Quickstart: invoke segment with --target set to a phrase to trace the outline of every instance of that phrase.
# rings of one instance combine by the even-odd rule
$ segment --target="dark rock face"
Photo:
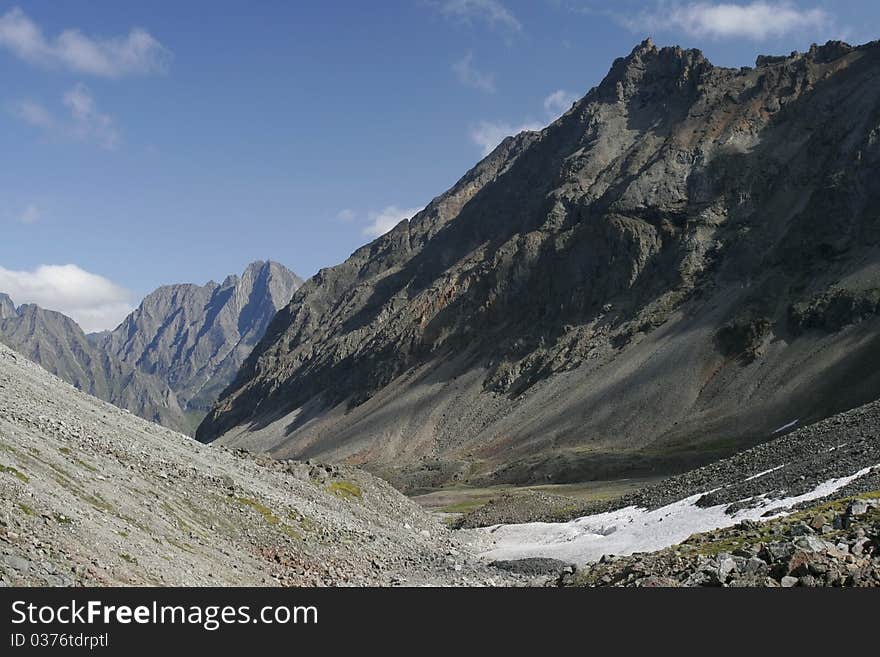
[[[880,285],[880,182],[875,173],[880,160],[880,44],[853,47],[835,42],[784,58],[761,58],[755,70],[713,67],[699,51],[661,48],[647,41],[613,64],[607,77],[546,130],[512,136],[419,214],[305,283],[273,322],[229,389],[197,431],[199,439],[270,450],[275,456],[319,457],[365,464],[406,487],[447,472],[476,481],[561,481],[621,475],[639,462],[647,472],[696,465],[767,439],[775,428],[797,417],[802,425],[880,396],[880,319],[857,304],[856,311],[833,311],[821,331],[796,307],[841,289],[859,299]]]
[[[254,262],[240,276],[228,276],[221,285],[211,282],[204,286],[188,284],[161,287],[146,297],[137,309],[110,333],[98,338],[98,344],[116,359],[165,381],[187,411],[204,414],[234,377],[245,358],[261,338],[275,313],[289,302],[301,281],[294,273],[276,262]]]
[[[0,295],[0,341],[81,390],[152,421],[177,429],[185,429],[187,422],[176,397],[161,380],[116,359],[91,343],[78,325],[70,318],[60,313],[46,310],[32,304],[21,305],[17,310],[7,295]]]
[[[24,304],[17,310],[9,297],[0,293],[0,340],[81,390],[164,425],[188,434],[235,375],[242,362],[261,337],[278,308],[285,306],[301,282],[296,275],[275,262],[254,262],[240,276],[230,276],[221,284],[166,286],[155,291],[116,329],[86,336],[74,321],[59,313]]]

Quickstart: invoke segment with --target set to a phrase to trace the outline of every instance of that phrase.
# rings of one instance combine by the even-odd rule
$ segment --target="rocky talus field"
[[[522,577],[492,568],[476,558],[474,549],[383,481],[356,469],[275,461],[271,459],[199,444],[190,438],[141,419],[79,391],[0,344],[0,583],[7,585],[386,585],[403,584],[494,585],[522,581]]]

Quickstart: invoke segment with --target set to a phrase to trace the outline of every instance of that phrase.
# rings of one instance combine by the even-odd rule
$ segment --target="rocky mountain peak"
[[[166,380],[188,410],[198,415],[233,378],[241,363],[261,337],[277,310],[288,303],[301,282],[295,274],[278,263],[258,261],[249,264],[241,275],[230,275],[219,285],[212,281],[205,285],[180,284],[161,287],[146,297],[142,303],[103,343],[115,357]]]
[[[611,95],[623,103],[646,92],[655,93],[659,91],[672,92],[680,89],[684,86],[696,82],[713,67],[700,50],[694,49],[686,49],[676,46],[658,48],[651,39],[647,38],[633,49],[629,55],[615,60],[609,72],[597,88],[605,96]]]
[[[198,438],[262,449],[287,457],[347,459],[388,471],[407,470],[405,485],[483,470],[487,481],[525,481],[531,478],[607,476],[614,463],[657,463],[658,445],[673,444],[679,457],[710,438],[731,446],[766,435],[795,418],[820,417],[861,403],[880,390],[880,346],[869,331],[880,319],[877,270],[880,144],[880,49],[831,43],[786,65],[752,69],[714,68],[699,51],[644,43],[614,63],[606,79],[545,130],[508,139],[418,215],[307,282],[278,315],[232,385],[199,428]],[[854,325],[848,338],[837,332]]]

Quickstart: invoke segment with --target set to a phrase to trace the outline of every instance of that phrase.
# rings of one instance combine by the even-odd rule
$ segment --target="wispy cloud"
[[[513,124],[501,121],[481,121],[469,131],[471,140],[480,147],[483,156],[489,155],[506,137],[514,135],[524,131],[541,130],[544,126],[537,122],[526,122],[519,124]]]
[[[368,213],[369,225],[363,229],[363,234],[369,237],[377,237],[388,232],[405,219],[409,219],[422,210],[422,207],[409,208],[403,209],[395,205],[389,205],[379,211]]]
[[[494,74],[480,71],[473,65],[473,53],[469,52],[460,60],[454,63],[452,68],[461,83],[469,87],[483,91],[487,93],[493,93],[496,91]]]
[[[344,222],[349,223],[355,220],[356,216],[355,211],[349,208],[346,208],[341,210],[337,213],[336,218],[340,221]]]
[[[545,111],[550,115],[557,117],[566,112],[579,97],[578,94],[561,89],[551,92],[544,100],[543,104]]]
[[[38,207],[34,204],[28,204],[15,218],[18,223],[29,225],[39,222],[42,217],[42,213]]]
[[[39,103],[31,100],[19,100],[10,106],[12,114],[22,121],[42,131],[48,135],[55,135],[76,140],[95,143],[106,150],[116,150],[121,140],[120,131],[114,119],[109,115],[100,111],[88,88],[82,84],[78,84],[63,95],[62,104],[66,110],[67,116],[59,117]]]
[[[760,41],[800,31],[833,29],[834,17],[822,8],[805,8],[784,0],[774,2],[759,0],[748,3],[728,3],[694,2],[683,4],[664,2],[657,3],[655,8],[628,16],[619,15],[618,20],[633,31],[641,32],[668,31],[679,31],[694,37],[721,39],[739,38]]]
[[[440,11],[445,15],[469,22],[483,21],[493,26],[499,26],[514,32],[522,31],[522,24],[500,0],[444,0],[440,5]]]
[[[9,295],[16,304],[32,303],[44,308],[64,313],[73,319],[87,332],[97,331],[114,328],[133,310],[130,293],[122,287],[99,275],[88,272],[73,264],[61,265],[41,265],[32,271],[14,271],[0,266],[0,291]]]
[[[112,78],[118,78],[130,75],[145,75],[166,71],[172,57],[171,52],[150,34],[141,28],[132,28],[126,36],[102,38],[89,37],[76,28],[66,29],[53,38],[47,37],[41,28],[19,8],[15,6],[0,17],[0,47],[6,48],[17,57],[31,64],[48,68],[64,68],[77,73]]]
[[[579,98],[578,94],[561,89],[547,95],[543,100],[544,120],[525,120],[518,122],[484,120],[480,121],[470,129],[470,138],[480,149],[483,156],[489,155],[506,137],[515,135],[525,131],[539,131],[569,109],[574,102]]]

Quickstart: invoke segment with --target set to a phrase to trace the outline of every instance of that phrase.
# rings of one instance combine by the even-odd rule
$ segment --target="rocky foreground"
[[[746,521],[731,528],[695,535],[683,543],[658,552],[620,557],[606,556],[590,567],[577,571],[570,567],[561,569],[557,583],[562,585],[598,587],[606,586],[665,587],[692,586],[782,587],[880,587],[880,491],[853,498],[837,500],[806,509],[782,519],[765,522]]]
[[[228,585],[505,585],[523,581],[523,577],[494,569],[474,557],[470,547],[443,525],[384,482],[356,469],[284,462],[200,444],[191,439],[141,419],[79,391],[0,344],[0,585],[52,586],[161,585],[183,586]]]

